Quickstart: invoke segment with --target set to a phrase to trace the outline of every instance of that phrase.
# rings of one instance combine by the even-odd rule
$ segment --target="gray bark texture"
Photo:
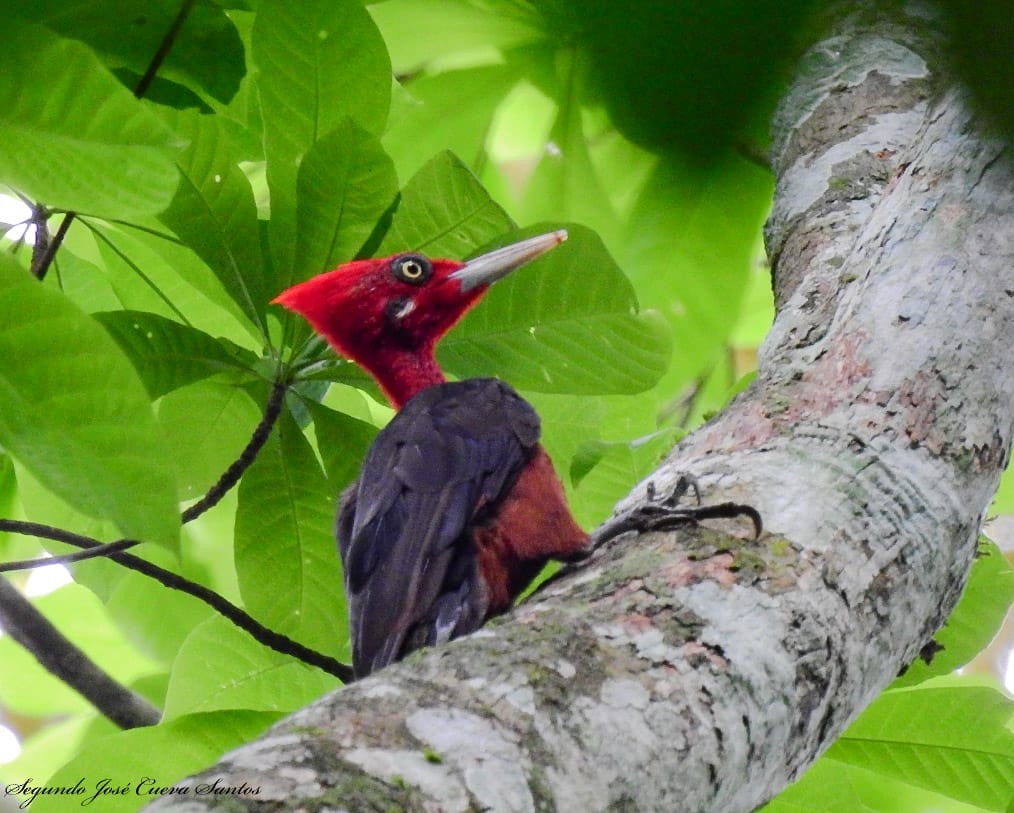
[[[761,352],[758,379],[727,410],[677,446],[651,480],[663,492],[685,470],[698,477],[707,502],[744,501],[761,511],[767,532],[755,542],[747,521],[619,537],[603,547],[589,562],[474,636],[415,656],[302,709],[190,782],[259,787],[257,796],[164,798],[151,811],[247,810],[572,811],[751,811],[800,775],[932,637],[955,603],[964,584],[985,511],[1009,458],[1014,422],[1014,169],[1002,144],[984,137],[961,92],[947,81],[925,15],[877,17],[873,2],[839,21],[832,34],[809,51],[775,119],[776,200],[767,230],[779,314]],[[645,499],[644,483],[619,508]]]

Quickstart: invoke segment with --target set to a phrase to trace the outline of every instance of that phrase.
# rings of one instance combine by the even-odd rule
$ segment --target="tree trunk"
[[[619,537],[583,567],[469,639],[422,653],[299,711],[191,782],[258,788],[257,795],[231,797],[230,804],[276,809],[536,810],[751,811],[799,775],[920,650],[947,616],[964,585],[983,515],[1009,457],[1014,419],[1014,168],[1002,145],[980,137],[964,96],[941,78],[939,43],[922,29],[924,17],[875,17],[877,3],[838,22],[834,35],[811,49],[776,118],[774,164],[779,182],[767,231],[779,315],[761,353],[758,379],[732,406],[677,447],[652,479],[660,492],[683,470],[697,475],[707,502],[731,500],[753,504],[763,516],[767,534],[748,542],[709,527]],[[212,808],[218,796],[163,799],[150,810]],[[646,497],[640,484],[622,508]],[[725,526],[748,535],[749,522]]]

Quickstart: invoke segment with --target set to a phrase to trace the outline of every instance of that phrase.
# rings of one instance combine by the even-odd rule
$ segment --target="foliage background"
[[[180,9],[173,2],[45,0],[7,9],[0,37],[0,178],[10,193],[45,206],[51,233],[69,210],[77,215],[41,284],[28,273],[32,252],[9,232],[0,272],[0,516],[50,524],[101,539],[142,538],[141,556],[225,594],[265,624],[331,656],[348,660],[339,566],[331,532],[335,494],[353,477],[370,438],[390,414],[372,383],[267,302],[284,287],[351,258],[414,248],[457,258],[540,229],[567,225],[572,239],[537,265],[500,283],[441,347],[441,361],[454,376],[498,374],[522,389],[543,415],[545,443],[563,475],[578,519],[590,529],[655,465],[674,440],[718,409],[742,386],[773,312],[760,232],[773,189],[764,163],[767,120],[797,57],[826,24],[812,0],[622,5],[598,0],[390,0],[365,6],[354,0],[196,2],[142,101],[131,95]],[[168,786],[338,684],[333,676],[258,644],[205,606],[106,560],[73,565],[73,582],[34,600],[62,631],[115,676],[165,710],[160,726],[120,732],[6,637],[0,638],[0,707],[24,738],[22,756],[0,768],[4,783],[73,784],[79,776],[131,784],[131,794],[103,800],[103,810],[134,810],[146,800],[132,789],[146,775]],[[1010,704],[994,677],[951,675],[990,642],[1014,596],[1014,577],[999,548],[985,541],[963,601],[938,639],[947,647],[930,664],[916,664],[873,704],[802,780],[769,805],[770,810],[1006,810],[1014,767]],[[196,520],[182,524],[178,509],[204,495],[251,438],[275,380],[291,385],[278,427],[236,490]],[[947,18],[955,61],[987,109],[1003,110],[1006,62],[976,41],[960,11]],[[13,534],[0,537],[3,560],[40,555],[39,541]],[[1014,513],[1009,476],[993,510]],[[60,799],[40,797],[32,810],[59,809]]]

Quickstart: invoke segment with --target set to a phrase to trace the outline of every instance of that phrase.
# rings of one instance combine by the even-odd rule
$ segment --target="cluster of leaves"
[[[755,36],[749,60],[686,82],[714,26],[752,39],[778,9],[792,31],[805,24],[805,3],[757,3],[746,26],[731,8],[697,21],[680,4],[627,30],[609,2],[590,3],[577,15],[564,3],[392,0],[367,8],[355,0],[194,4],[142,101],[132,96],[180,10],[171,2],[45,0],[17,9],[0,34],[1,75],[46,78],[0,85],[0,178],[11,190],[47,207],[53,227],[67,211],[76,215],[42,283],[30,276],[26,251],[0,256],[0,517],[26,518],[102,539],[143,539],[140,555],[227,596],[264,624],[330,656],[348,660],[340,569],[332,535],[334,503],[388,412],[371,382],[268,302],[283,288],[348,259],[410,249],[453,258],[566,221],[572,239],[530,269],[501,282],[441,347],[441,362],[454,377],[497,374],[524,390],[543,416],[545,444],[565,476],[577,516],[590,527],[654,464],[681,427],[724,402],[739,373],[729,347],[756,345],[771,313],[757,245],[772,186],[768,173],[740,155],[766,117],[773,69],[792,52],[767,53],[769,38]],[[25,717],[67,717],[35,734],[7,774],[72,785],[79,776],[156,777],[161,786],[194,771],[339,683],[332,675],[259,644],[206,606],[107,560],[75,564],[73,583],[37,600],[38,607],[109,672],[165,710],[159,726],[118,733],[7,637],[0,640],[0,701]],[[289,387],[276,427],[236,489],[200,518],[182,523],[179,506],[204,496],[247,444],[277,380]],[[976,611],[953,651],[970,656],[995,626],[995,601]],[[38,555],[40,543],[13,533],[0,539],[5,560]],[[1010,596],[1009,574],[997,566],[969,594]],[[622,72],[623,42],[640,37],[662,62],[635,60]],[[904,746],[911,732],[873,711],[873,738],[886,724]],[[699,111],[722,100],[708,116],[673,117],[672,98]],[[131,809],[146,800],[133,795],[105,800],[103,810]],[[829,756],[868,771],[879,755]],[[919,762],[901,762],[895,777],[916,784]],[[977,804],[983,799],[938,783],[930,788]],[[58,809],[61,800],[42,797],[32,809]],[[662,121],[645,114],[653,108],[671,111]],[[693,398],[671,400],[687,386]]]

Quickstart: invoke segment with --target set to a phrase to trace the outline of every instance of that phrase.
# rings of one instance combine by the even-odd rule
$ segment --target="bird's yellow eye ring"
[[[391,271],[397,279],[403,282],[414,285],[420,285],[426,282],[432,274],[432,266],[428,259],[420,255],[414,254],[407,254],[395,258],[391,264]]]

